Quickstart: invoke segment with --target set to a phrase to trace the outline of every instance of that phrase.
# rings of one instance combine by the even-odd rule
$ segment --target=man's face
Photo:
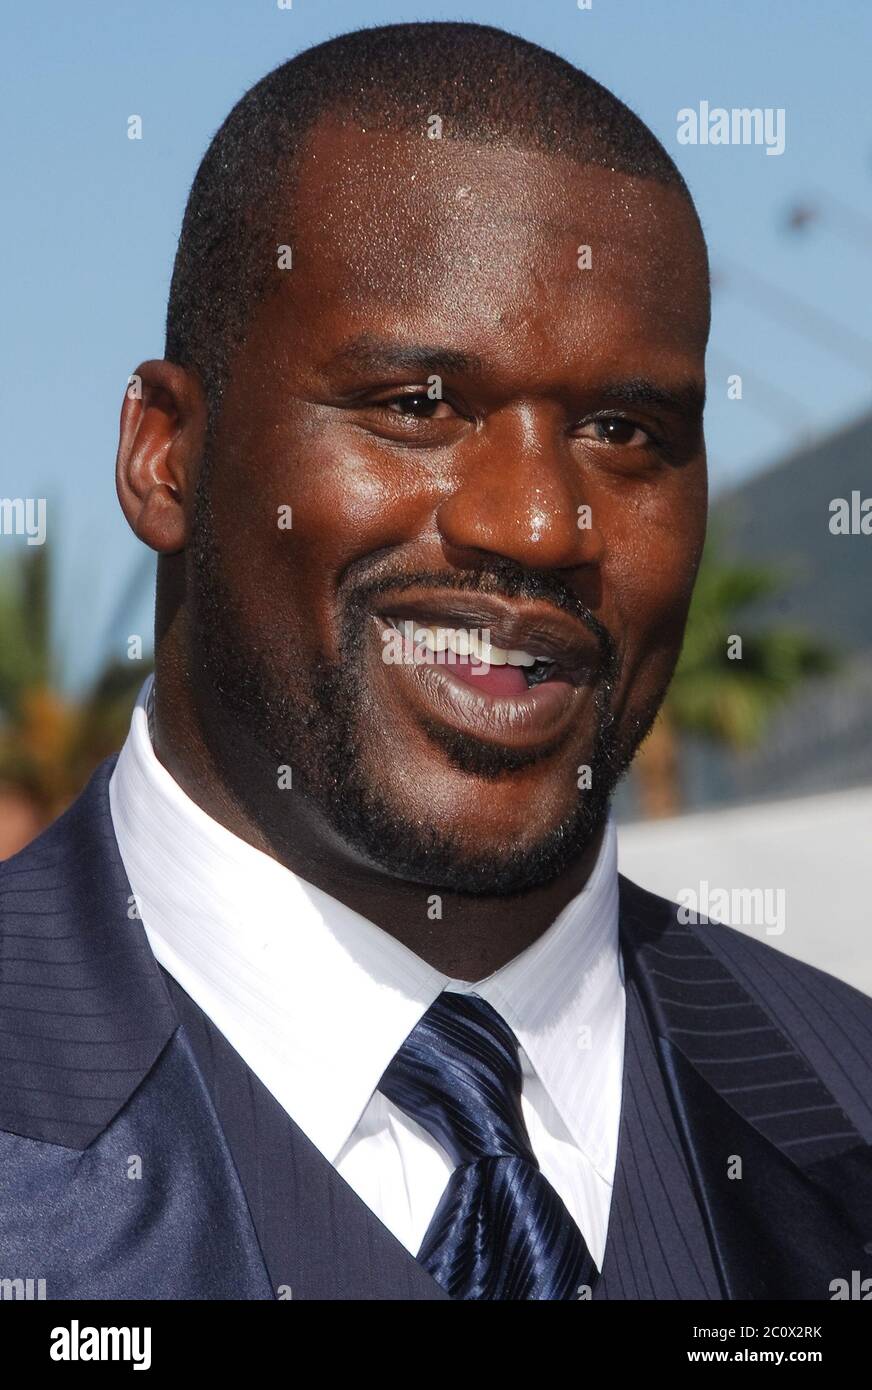
[[[189,573],[195,697],[207,738],[229,711],[238,722],[241,760],[214,749],[246,784],[236,790],[274,825],[278,795],[300,797],[335,848],[393,874],[462,891],[506,892],[549,880],[591,844],[613,788],[660,703],[676,659],[704,532],[707,487],[700,413],[707,317],[704,253],[691,211],[676,191],[555,156],[321,125],[311,138],[295,197],[294,219],[292,269],[255,314],[247,341],[234,360],[197,507]],[[276,792],[278,765],[292,766],[294,791]],[[491,644],[490,670],[477,669],[475,640]]]

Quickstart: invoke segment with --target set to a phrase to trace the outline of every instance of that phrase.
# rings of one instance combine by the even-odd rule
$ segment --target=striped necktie
[[[496,1300],[572,1300],[580,1297],[582,1286],[592,1287],[598,1273],[581,1233],[556,1191],[543,1175],[531,1147],[521,1109],[522,1076],[516,1037],[502,1018],[486,1001],[474,995],[444,992],[423,1016],[386,1070],[377,1089],[434,1137],[456,1165],[428,1228],[417,1259],[453,1298]]]

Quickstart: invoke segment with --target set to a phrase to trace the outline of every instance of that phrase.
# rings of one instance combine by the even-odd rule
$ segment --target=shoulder
[[[68,895],[81,892],[90,897],[99,889],[100,871],[114,842],[107,787],[118,755],[112,755],[99,765],[85,788],[66,810],[34,840],[10,858],[0,862],[0,933],[11,919],[33,929],[36,920],[47,915],[59,916]]]
[[[703,919],[697,925],[681,927],[705,945],[746,987],[759,1003],[771,1012],[783,1010],[791,1001],[807,1004],[812,1001],[825,1011],[846,1008],[850,1017],[865,1021],[866,1027],[872,1030],[872,999],[858,989],[823,970],[791,957],[774,939],[761,936],[760,931],[751,934],[718,922]],[[661,897],[621,877],[621,910],[650,933],[677,928],[680,921],[678,904]]]
[[[872,1126],[872,999],[857,988],[816,967],[791,957],[780,944],[711,920],[679,927],[679,906],[621,878],[621,910],[647,933],[683,930],[705,946],[800,1051],[851,1114],[865,1113],[866,1127]]]

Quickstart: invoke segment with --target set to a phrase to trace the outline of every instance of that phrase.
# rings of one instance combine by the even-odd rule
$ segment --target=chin
[[[434,817],[434,801],[447,798],[444,783],[436,785],[433,798],[418,797],[413,804],[398,805],[372,785],[343,800],[342,808],[333,807],[334,828],[354,854],[389,876],[447,892],[502,896],[525,892],[549,883],[573,866],[599,834],[609,803],[589,793],[579,796],[562,815],[557,813],[544,819],[540,810],[531,824],[535,796],[513,807],[515,814],[494,821],[493,804],[476,815],[476,804],[484,796],[495,797],[500,794],[493,784],[483,787],[473,780],[464,803],[462,817],[452,816],[448,804],[445,815]]]

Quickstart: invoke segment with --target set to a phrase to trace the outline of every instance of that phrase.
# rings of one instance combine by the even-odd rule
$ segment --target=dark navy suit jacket
[[[47,1299],[441,1299],[447,1297],[311,1144],[190,998],[158,967],[138,919],[112,828],[108,801],[109,759],[69,811],[33,844],[0,867],[0,1279],[44,1279]],[[872,999],[727,927],[681,925],[674,906],[622,879],[620,929],[627,985],[627,1034],[617,1169],[603,1271],[591,1295],[597,1299],[825,1299],[872,1276]]]

